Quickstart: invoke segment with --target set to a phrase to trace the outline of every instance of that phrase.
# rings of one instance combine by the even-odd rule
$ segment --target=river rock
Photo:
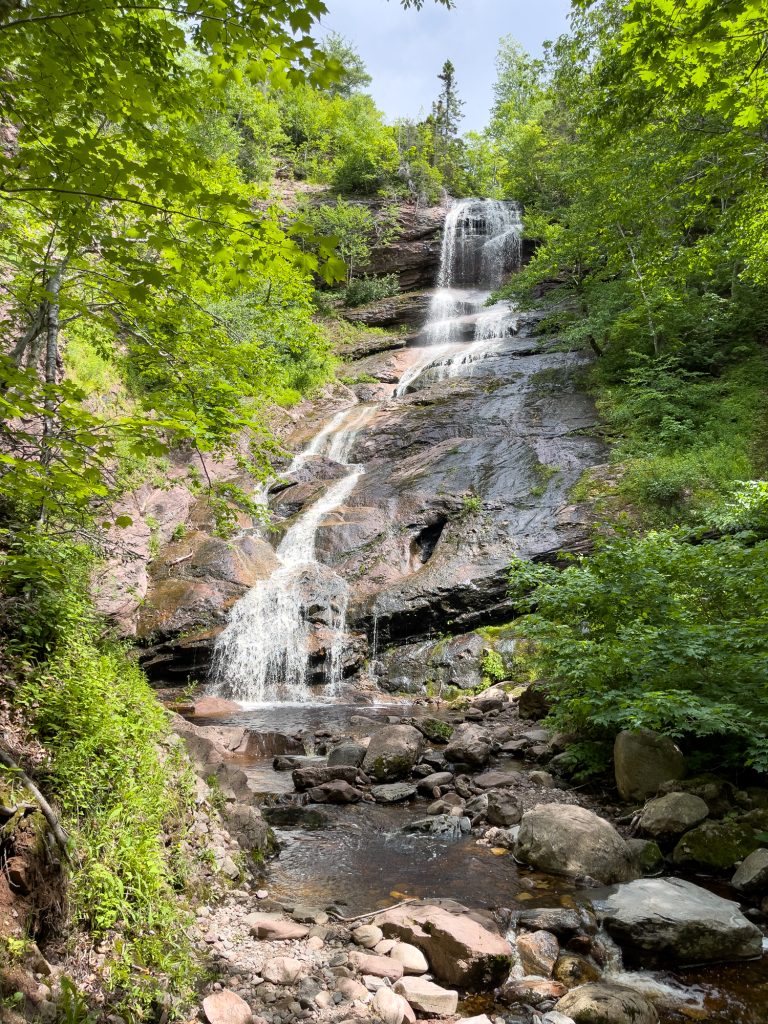
[[[742,915],[737,904],[717,896],[690,882],[675,878],[640,879],[619,887],[601,905],[604,923],[612,937],[642,963],[676,963],[685,964],[749,959],[760,955],[762,948],[762,932]]]
[[[300,793],[333,781],[341,781],[353,785],[359,780],[360,773],[357,767],[350,765],[313,765],[295,769],[292,774],[292,779],[295,789]]]
[[[426,793],[430,793],[435,789],[450,785],[454,779],[453,773],[445,771],[443,772],[435,772],[419,780],[416,787],[421,791]]]
[[[445,755],[449,762],[482,767],[489,761],[492,749],[492,741],[486,730],[479,726],[471,723],[463,723],[456,728],[449,743],[445,749]]]
[[[600,980],[601,972],[597,965],[591,960],[584,956],[570,952],[562,952],[554,966],[553,977],[570,989],[583,984]]]
[[[749,895],[761,895],[768,891],[768,849],[760,848],[747,856],[742,862],[731,879],[731,885],[739,891]]]
[[[655,1007],[642,995],[633,989],[620,985],[600,983],[590,983],[573,989],[561,998],[554,1009],[570,1017],[578,1024],[658,1024],[659,1019]]]
[[[622,798],[628,801],[639,801],[655,795],[662,783],[683,778],[685,774],[685,762],[682,752],[669,737],[647,730],[640,730],[635,732],[624,731],[617,735],[614,746],[614,767],[617,787]]]
[[[416,787],[408,783],[392,783],[371,787],[371,794],[376,802],[380,803],[389,804],[401,802],[415,798],[417,794]]]
[[[402,977],[404,972],[403,965],[390,957],[371,954],[354,950],[349,953],[349,962],[360,974],[396,980]]]
[[[566,993],[565,987],[559,982],[535,976],[527,976],[520,979],[510,977],[501,988],[498,993],[499,1000],[510,1005],[521,1003],[536,1006],[558,999]]]
[[[517,947],[523,969],[527,975],[540,975],[547,978],[551,976],[560,952],[559,944],[554,935],[546,931],[537,931],[532,933],[522,934],[517,938]]]
[[[707,804],[700,797],[685,793],[671,793],[651,800],[645,805],[638,823],[641,830],[654,837],[671,836],[678,836],[699,824],[707,818],[709,811]]]
[[[547,684],[541,680],[532,683],[523,690],[518,699],[518,708],[521,719],[542,720],[549,712],[551,708],[551,701],[547,692]]]
[[[223,989],[204,998],[203,1003],[203,1010],[209,1024],[249,1024],[253,1019],[250,1007],[240,996],[228,989]]]
[[[269,959],[264,964],[260,972],[266,981],[279,985],[291,985],[298,979],[302,969],[301,962],[291,957],[284,956]]]
[[[429,970],[429,965],[427,960],[422,951],[416,947],[406,942],[394,941],[388,955],[402,964],[406,975],[413,974],[417,975],[425,973]]]
[[[325,783],[307,790],[307,794],[311,802],[316,803],[347,804],[356,803],[362,799],[362,792],[345,781],[339,780]]]
[[[519,785],[520,777],[518,773],[514,772],[506,772],[495,770],[490,770],[474,777],[473,783],[482,790],[490,790],[498,788],[514,787],[515,785]]]
[[[511,945],[500,935],[493,932],[465,914],[458,914],[433,905],[411,905],[392,908],[378,917],[377,922],[385,934],[413,944],[423,951],[436,977],[452,985],[467,987],[493,986],[501,981],[509,969],[512,953]]]
[[[626,840],[627,844],[634,862],[642,875],[651,875],[659,873],[663,869],[664,857],[659,845],[655,841],[639,838],[631,838]]]
[[[305,938],[309,933],[309,928],[304,925],[291,921],[286,920],[276,915],[264,913],[254,913],[246,916],[244,920],[254,938],[276,941],[285,941]]]
[[[485,819],[488,812],[489,802],[489,793],[481,793],[467,801],[465,807],[465,812],[469,817],[472,823],[475,824]]]
[[[371,1006],[375,1016],[385,1024],[413,1024],[416,1019],[415,1014],[406,1000],[389,988],[382,986],[375,993]]]
[[[392,725],[383,728],[373,735],[365,755],[362,768],[366,773],[379,782],[394,781],[407,777],[419,759],[424,741],[421,733],[410,725]]]
[[[367,949],[373,949],[384,937],[383,932],[378,926],[371,924],[364,924],[353,930],[352,937],[356,944]]]
[[[520,800],[508,790],[494,790],[487,794],[487,802],[486,819],[493,825],[503,827],[515,826],[522,818],[522,806]]]
[[[536,908],[529,910],[523,910],[518,917],[519,924],[530,930],[545,930],[556,934],[560,939],[567,940],[575,934],[582,931],[594,932],[596,928],[593,917],[583,909],[579,911],[565,908]]]
[[[405,998],[416,1012],[430,1016],[447,1016],[456,1012],[458,1001],[458,992],[445,989],[424,978],[408,977],[395,982],[394,991]]]
[[[357,1000],[367,1002],[370,998],[368,990],[364,985],[352,978],[340,978],[336,984],[336,990],[347,1000],[351,1002]]]
[[[413,720],[413,724],[425,737],[429,742],[443,744],[448,743],[454,731],[454,727],[450,724],[441,720],[429,717],[417,718]]]
[[[706,821],[696,828],[686,833],[679,841],[673,852],[672,859],[675,865],[686,870],[717,872],[729,869],[760,846],[753,829],[748,825],[733,821],[729,822]]]
[[[360,767],[364,759],[366,751],[366,746],[351,740],[343,742],[332,748],[328,755],[328,766],[347,766]]]
[[[517,859],[541,870],[564,875],[585,875],[605,884],[628,881],[637,875],[628,846],[610,823],[588,810],[577,806],[556,804],[539,804],[523,815],[515,849]]]

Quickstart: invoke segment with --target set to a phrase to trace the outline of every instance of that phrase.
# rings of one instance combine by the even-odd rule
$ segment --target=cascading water
[[[348,471],[296,519],[276,549],[279,566],[268,579],[258,583],[233,607],[228,624],[215,644],[212,671],[214,691],[245,703],[303,703],[318,697],[308,688],[310,663],[324,653],[322,700],[333,700],[342,678],[348,592],[346,580],[316,559],[316,534],[322,522],[349,499],[365,469],[349,461],[356,439],[380,406],[365,403],[337,414],[323,427],[285,473],[289,477],[319,454],[343,466]],[[457,374],[515,329],[515,317],[508,303],[485,308],[491,290],[500,285],[506,272],[520,263],[521,214],[516,204],[490,200],[462,200],[453,205],[445,220],[438,285],[423,330],[424,345],[395,388],[394,397],[407,393],[421,376],[440,379]]]

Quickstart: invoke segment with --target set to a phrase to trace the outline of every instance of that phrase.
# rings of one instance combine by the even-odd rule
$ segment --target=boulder
[[[486,817],[489,823],[496,826],[505,827],[511,826],[520,822],[522,814],[522,807],[519,799],[508,790],[494,790],[487,794],[487,804]]]
[[[637,875],[628,846],[610,823],[588,810],[577,806],[556,804],[539,804],[523,815],[514,853],[517,859],[543,871],[566,875],[587,876],[605,884],[628,881]]]
[[[401,802],[415,798],[417,794],[416,787],[408,783],[392,783],[371,787],[371,794],[376,802],[380,803],[389,804]]]
[[[717,896],[690,882],[675,878],[640,879],[621,886],[600,904],[604,925],[614,939],[638,962],[652,964],[657,962],[688,964],[748,959],[759,956],[762,950],[762,935],[759,928],[742,915],[737,904]]]
[[[578,1024],[658,1024],[659,1018],[655,1008],[646,997],[633,989],[622,985],[602,983],[589,983],[571,990],[558,1001],[555,1010],[570,1017]]]
[[[453,773],[445,771],[446,772],[435,772],[419,780],[417,784],[419,791],[430,793],[435,789],[450,785],[454,779]]]
[[[447,990],[428,980],[416,977],[406,977],[396,982],[394,986],[395,993],[403,996],[416,1012],[430,1016],[449,1016],[456,1012],[458,1004],[458,992],[454,990]]]
[[[586,957],[576,953],[564,952],[559,957],[554,967],[553,977],[570,989],[583,984],[600,980],[601,972],[597,965],[591,960]]]
[[[429,965],[427,960],[422,951],[409,943],[394,941],[388,953],[388,955],[402,964],[406,975],[414,974],[417,975],[426,973],[429,969]]]
[[[747,856],[742,862],[731,879],[731,885],[739,891],[749,895],[764,895],[768,889],[768,849],[760,848]]]
[[[413,724],[425,737],[429,741],[433,743],[445,744],[449,741],[454,731],[454,727],[448,723],[438,719],[430,717],[418,718],[413,720]]]
[[[263,965],[261,973],[265,980],[273,984],[282,985],[291,985],[298,979],[302,969],[301,962],[291,957],[284,956],[269,959]]]
[[[396,907],[383,913],[376,920],[386,936],[395,937],[418,947],[427,957],[434,975],[442,981],[465,988],[492,987],[501,982],[510,967],[512,948],[505,938],[493,932],[466,914],[454,913],[444,908],[427,904]]]
[[[450,741],[445,749],[445,755],[449,762],[481,767],[487,764],[490,758],[492,747],[492,740],[485,729],[472,723],[463,723],[455,729]]]
[[[383,986],[376,991],[371,1005],[374,1015],[385,1024],[413,1024],[416,1019],[414,1012],[406,1000],[391,989]]]
[[[520,979],[510,977],[498,992],[499,1001],[512,1005],[519,1003],[536,1006],[558,999],[564,995],[566,991],[565,987],[557,981],[547,979],[536,976],[527,976]]]
[[[247,1003],[237,994],[227,989],[223,989],[204,998],[203,1003],[203,1011],[209,1024],[249,1024],[254,1019],[251,1010]]]
[[[404,972],[403,965],[389,957],[366,953],[354,950],[349,953],[349,962],[360,974],[389,979],[395,981],[401,978]]]
[[[682,779],[685,774],[685,762],[682,752],[669,737],[647,730],[640,730],[635,732],[624,731],[617,735],[614,746],[614,767],[617,788],[622,798],[628,801],[640,801],[656,794],[663,782]]]
[[[361,773],[357,767],[350,765],[314,765],[294,769],[292,773],[292,779],[295,789],[300,793],[333,781],[342,781],[351,785],[357,783]]]
[[[638,838],[631,838],[626,841],[634,862],[640,874],[649,875],[660,873],[664,864],[664,857],[660,848],[655,841]]]
[[[594,931],[596,926],[584,910],[579,911],[565,908],[538,908],[522,911],[518,918],[518,923],[529,930],[545,930],[553,933],[563,940],[567,940],[577,933],[583,931]]]
[[[672,858],[675,865],[685,870],[715,872],[728,870],[760,846],[753,829],[748,825],[734,821],[726,822],[707,821],[683,835],[673,851]]]
[[[490,770],[474,777],[473,781],[476,786],[483,790],[492,790],[492,789],[513,787],[520,784],[520,775],[516,772],[505,772],[497,770]]]
[[[700,797],[686,793],[671,793],[651,800],[647,803],[642,812],[638,823],[641,830],[654,837],[678,836],[699,824],[707,818],[709,811],[707,804]]]
[[[530,684],[520,695],[518,699],[518,708],[521,719],[542,720],[549,712],[551,708],[551,701],[548,695],[546,683],[542,681],[537,681]]]
[[[360,767],[365,757],[366,747],[362,744],[350,740],[343,742],[332,748],[328,755],[328,766],[347,766]]]
[[[343,780],[328,782],[308,790],[307,795],[310,801],[314,803],[349,804],[359,802],[362,798],[362,792]]]
[[[355,943],[367,949],[372,949],[380,943],[384,937],[382,931],[378,926],[370,924],[364,924],[353,930],[352,937]]]
[[[407,777],[419,759],[424,742],[422,734],[410,725],[391,725],[380,730],[373,735],[363,761],[363,770],[377,781],[381,782],[398,780]]]
[[[542,930],[520,935],[517,940],[517,947],[523,969],[527,975],[539,975],[547,978],[551,976],[560,952],[559,944],[556,938],[552,933]]]

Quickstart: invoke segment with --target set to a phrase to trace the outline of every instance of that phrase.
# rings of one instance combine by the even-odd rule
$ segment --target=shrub
[[[519,611],[529,613],[519,623],[519,634],[535,641],[533,657],[539,675],[556,681],[552,694],[555,704],[551,717],[554,726],[578,732],[583,738],[605,739],[622,729],[651,728],[692,742],[715,734],[722,737],[717,756],[768,772],[768,540],[751,543],[738,536],[696,543],[677,530],[600,542],[591,556],[577,556],[565,570],[516,561],[510,569],[511,592]]]
[[[372,302],[395,295],[399,292],[399,279],[397,274],[390,274],[377,277],[365,276],[352,280],[345,290],[344,297],[345,306],[354,307],[365,305]]]

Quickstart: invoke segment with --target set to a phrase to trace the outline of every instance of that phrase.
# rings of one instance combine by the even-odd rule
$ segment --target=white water
[[[317,699],[308,687],[310,662],[324,649],[323,700],[334,700],[342,679],[348,593],[346,580],[316,559],[317,530],[350,499],[365,468],[349,462],[357,437],[374,416],[379,406],[368,403],[338,412],[295,458],[285,474],[289,477],[316,455],[322,455],[348,470],[296,518],[275,551],[279,566],[269,578],[256,584],[233,608],[227,626],[215,642],[212,671],[213,691],[251,705],[282,703],[302,704]],[[446,218],[442,244],[439,280],[423,330],[426,343],[398,383],[393,396],[402,396],[425,373],[438,379],[454,376],[486,354],[516,327],[510,304],[484,305],[493,288],[500,286],[505,272],[519,263],[521,226],[518,206],[497,201],[463,200],[453,205]]]

